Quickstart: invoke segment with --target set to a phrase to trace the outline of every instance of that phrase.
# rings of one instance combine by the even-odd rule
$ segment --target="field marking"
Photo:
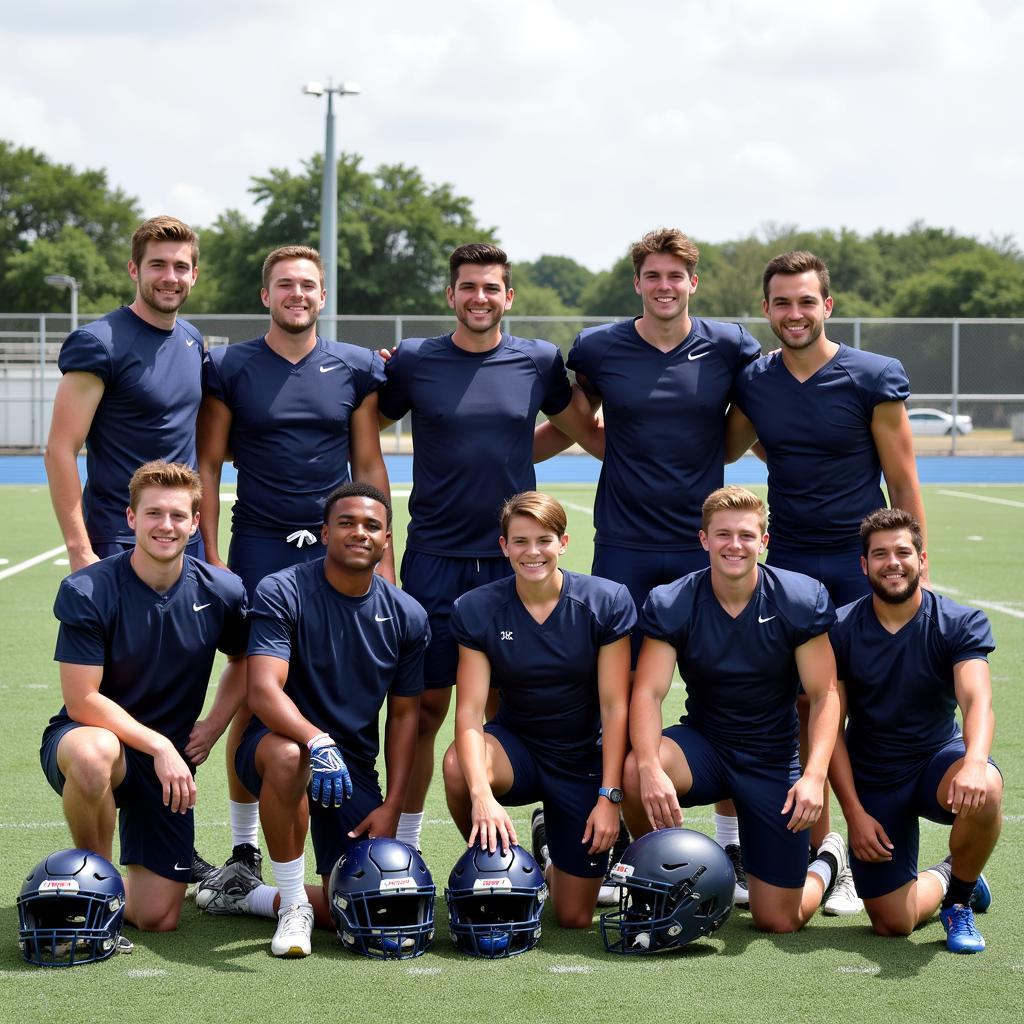
[[[37,565],[66,551],[64,544],[42,553],[31,558],[0,571],[0,580],[7,578]]]
[[[588,507],[566,501],[562,501],[561,504],[567,508],[593,516],[593,511],[592,507]]]
[[[1003,603],[993,602],[968,596],[964,597],[962,591],[956,588],[933,583],[934,588],[946,594],[962,598],[965,603],[1005,614],[1020,619],[1024,619],[1024,611]]]
[[[594,968],[586,965],[553,965],[549,967],[549,973],[560,974],[589,974],[594,972]]]
[[[957,497],[981,502],[1001,505],[1019,508],[1024,508],[1024,502],[1009,499],[999,498],[952,490],[940,489],[937,493],[947,496]]]
[[[837,972],[843,974],[859,974],[872,975],[877,974],[881,971],[879,966],[841,966],[837,968]]]
[[[415,976],[432,976],[441,974],[444,971],[439,967],[411,967],[406,970],[407,974]]]
[[[125,977],[130,978],[144,978],[163,977],[168,976],[170,972],[166,970],[155,968],[144,968],[142,969],[131,969],[125,972]]]

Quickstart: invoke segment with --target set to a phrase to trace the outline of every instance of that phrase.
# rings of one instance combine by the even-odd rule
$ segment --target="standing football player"
[[[239,578],[184,553],[199,521],[200,480],[189,466],[156,461],[141,466],[130,479],[127,524],[137,540],[132,548],[76,571],[61,583],[53,611],[60,622],[56,651],[64,706],[44,730],[40,756],[46,778],[61,796],[74,845],[112,859],[113,827],[119,809],[120,861],[128,866],[126,918],[141,929],[162,931],[176,928],[192,868],[196,787],[193,775],[229,722],[243,695],[226,674],[207,718],[199,722],[216,649],[234,657],[244,653],[247,637],[245,594]]]
[[[846,863],[846,845],[835,832],[825,838],[808,869],[808,830],[822,813],[826,772],[838,729],[839,711],[835,664],[827,633],[836,616],[824,585],[804,575],[757,564],[767,540],[765,504],[748,490],[732,486],[714,491],[704,503],[700,540],[710,559],[710,567],[652,591],[641,613],[640,626],[644,636],[630,707],[630,733],[633,749],[625,764],[626,819],[634,835],[683,824],[681,805],[705,805],[731,797],[736,806],[752,918],[759,929],[790,933],[806,925]],[[687,686],[686,713],[678,724],[662,731],[662,708],[677,664]],[[799,763],[796,691],[801,683],[810,701],[809,752],[802,772]]]
[[[995,647],[986,615],[919,587],[927,560],[921,529],[910,513],[898,508],[873,511],[861,524],[862,567],[873,593],[841,608],[831,635],[848,722],[846,735],[838,740],[829,772],[849,827],[852,872],[875,931],[882,935],[906,935],[938,910],[950,952],[974,954],[986,948],[973,914],[987,909],[992,895],[981,873],[1001,831],[1002,776],[989,756],[994,730],[991,684],[987,656]],[[919,821],[921,817],[950,826],[949,858],[918,875]],[[962,731],[953,715],[958,705],[963,717]]]
[[[391,505],[385,493],[366,483],[348,482],[330,494],[324,504],[322,534],[326,555],[315,561],[301,563],[264,577],[255,592],[247,666],[248,699],[253,715],[236,753],[236,772],[248,791],[259,798],[260,816],[277,887],[265,886],[242,858],[226,865],[201,883],[196,898],[199,908],[215,914],[251,913],[278,919],[270,950],[275,956],[296,957],[310,954],[312,924],[333,927],[326,894],[331,871],[341,855],[362,837],[394,836],[409,779],[415,747],[424,653],[430,635],[425,612],[414,600],[376,573],[391,537]],[[385,735],[387,795],[381,793],[375,764],[379,750],[378,717],[387,704]],[[306,833],[310,830],[322,887],[304,887]]]
[[[543,801],[543,809],[533,812],[533,853],[546,873],[557,921],[562,927],[589,928],[611,847],[618,834],[622,768],[626,752],[629,697],[629,636],[637,618],[633,603],[624,585],[558,568],[568,543],[565,508],[546,494],[528,492],[511,497],[502,510],[500,546],[515,574],[464,594],[455,601],[451,627],[459,644],[455,741],[443,761],[449,811],[469,844],[504,851],[519,840],[505,807]],[[485,708],[491,687],[501,691],[497,717],[484,725]]]

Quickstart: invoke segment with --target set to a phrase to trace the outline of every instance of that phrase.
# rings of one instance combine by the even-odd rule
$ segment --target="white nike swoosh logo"
[[[184,867],[181,866],[176,862],[174,866],[174,870],[180,872],[187,872],[191,873],[191,865]]]
[[[193,611],[198,612],[210,606],[211,603],[201,604],[193,603]]]
[[[764,618],[759,615],[758,620],[759,623],[762,624],[773,620],[776,616],[772,616]]]
[[[187,339],[187,342],[186,342],[189,347],[193,346],[195,342],[194,339]]]
[[[706,349],[699,352],[691,353],[687,357],[689,361],[693,361],[702,358],[707,355],[712,351],[710,349]]]
[[[375,614],[375,621],[379,623],[389,621],[394,617],[382,617],[378,615],[380,614]]]
[[[339,368],[340,364],[333,364],[335,365],[324,367],[326,366],[319,366],[319,373],[327,373]]]

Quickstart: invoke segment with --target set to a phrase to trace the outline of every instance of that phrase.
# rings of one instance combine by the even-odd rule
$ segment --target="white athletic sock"
[[[715,826],[715,840],[723,849],[728,845],[739,845],[738,820],[735,815],[722,815],[716,812],[714,816]]]
[[[808,866],[808,873],[814,872],[822,881],[826,891],[832,881],[833,871],[831,865],[821,858],[817,858]]]
[[[259,812],[259,806],[258,802],[245,803],[229,800],[229,811],[233,845],[248,844],[258,848]]]
[[[278,887],[261,884],[248,895],[249,913],[258,916],[262,916],[274,919],[278,916],[273,907],[274,899],[278,894]]]
[[[296,859],[286,862],[279,862],[271,859],[270,863],[281,899],[281,906],[286,907],[298,903],[304,903],[308,901],[304,885],[305,867],[305,859],[303,854]]]
[[[949,890],[951,869],[949,863],[944,863],[925,869],[925,873],[931,873],[940,881],[943,898]]]
[[[419,850],[423,819],[423,811],[415,813],[411,812],[402,812],[399,821],[396,832],[396,839],[411,846],[415,849]]]

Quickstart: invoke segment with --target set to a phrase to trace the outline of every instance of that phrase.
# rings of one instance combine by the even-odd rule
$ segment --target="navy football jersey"
[[[835,356],[809,379],[800,383],[786,368],[780,353],[764,356],[745,368],[736,379],[736,402],[754,426],[767,455],[769,527],[772,546],[814,551],[857,546],[859,525],[864,516],[886,504],[880,485],[881,466],[870,426],[875,405],[884,402],[905,400],[909,397],[909,380],[899,360],[841,345]]]
[[[470,591],[455,601],[451,627],[460,645],[485,653],[491,666],[491,685],[502,691],[497,721],[513,730],[528,745],[556,755],[572,756],[596,749],[601,731],[597,663],[600,648],[630,634],[636,622],[636,610],[627,588],[617,583],[564,570],[560,599],[544,623],[539,625],[521,602],[512,576]]]
[[[195,422],[201,398],[202,335],[188,322],[179,318],[170,331],[152,327],[125,306],[71,333],[63,343],[57,363],[62,373],[87,372],[99,377],[106,387],[87,435],[87,481],[83,493],[83,513],[91,543],[134,543],[134,536],[127,526],[125,512],[129,500],[128,484],[136,469],[144,463],[156,459],[179,462],[196,469]]]
[[[482,353],[469,352],[454,344],[451,334],[427,339],[404,339],[386,366],[387,382],[379,396],[379,409],[384,416],[396,421],[411,410],[415,453],[407,549],[429,554],[464,557],[500,557],[498,516],[503,502],[514,494],[536,488],[532,456],[534,429],[538,411],[554,415],[566,409],[572,392],[559,348],[543,340],[529,340],[503,334],[498,347]]]
[[[232,574],[186,555],[181,577],[167,592],[160,594],[141,581],[130,564],[132,551],[126,551],[86,567],[61,581],[53,611],[60,624],[54,657],[57,662],[104,667],[99,693],[113,701],[142,724],[167,737],[181,751],[201,713],[216,649],[233,656],[246,652],[248,628],[245,594],[240,580]],[[68,718],[65,707],[56,718]]]
[[[379,750],[378,715],[388,696],[417,696],[423,689],[423,656],[429,637],[426,613],[414,599],[375,574],[367,594],[354,598],[338,592],[325,578],[323,558],[291,567],[265,577],[258,585],[253,603],[248,655],[269,655],[290,662],[284,691],[307,720],[334,737],[347,758],[371,771]],[[263,728],[255,716],[249,729]]]
[[[962,731],[954,718],[957,706],[952,668],[961,661],[985,659],[995,646],[988,619],[981,610],[965,607],[943,596],[922,588],[922,603],[915,616],[894,635],[878,622],[870,595],[841,608],[830,638],[836,655],[838,675],[845,685],[848,705],[847,745],[857,781],[870,785],[886,785],[907,779],[921,762]]]
[[[233,509],[233,528],[239,532],[282,531],[320,526],[324,499],[336,487],[350,480],[350,418],[363,400],[384,382],[384,364],[378,353],[351,345],[317,338],[316,346],[295,365],[274,352],[262,337],[248,342],[211,349],[204,362],[203,390],[224,403],[233,414],[228,445],[238,472],[236,499]]]
[[[796,702],[799,678],[795,657],[796,648],[827,631],[835,620],[835,611],[824,585],[808,576],[762,565],[753,598],[735,619],[726,612],[713,592],[710,569],[702,570],[652,590],[641,612],[640,627],[644,635],[669,643],[677,649],[679,670],[687,689],[685,720],[713,742],[787,760],[794,754],[798,740]]]
[[[647,343],[638,333],[633,320],[585,329],[576,339],[568,356],[568,367],[585,378],[580,385],[604,403],[605,451],[594,509],[597,542],[628,548],[699,550],[700,511],[704,499],[724,482],[724,420],[737,371],[760,354],[760,344],[741,326],[691,317],[691,333],[674,349],[666,353]]]

